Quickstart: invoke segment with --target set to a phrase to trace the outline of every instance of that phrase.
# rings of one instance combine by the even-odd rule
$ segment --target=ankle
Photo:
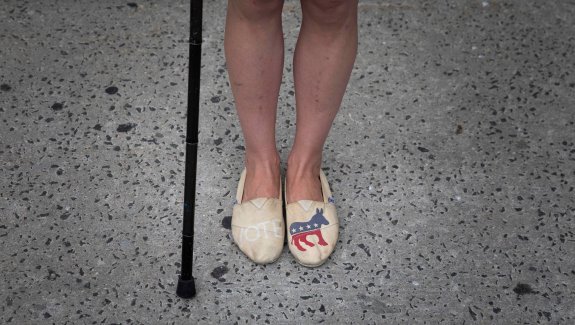
[[[277,151],[274,153],[254,154],[246,153],[244,159],[244,163],[247,169],[253,169],[251,168],[271,170],[279,169],[280,163],[280,157]]]
[[[293,151],[288,155],[287,167],[291,174],[297,175],[306,174],[318,174],[321,167],[322,158],[321,151],[319,155],[317,154],[301,154]]]

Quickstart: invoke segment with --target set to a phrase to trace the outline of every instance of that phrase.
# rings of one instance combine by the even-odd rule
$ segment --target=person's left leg
[[[293,59],[296,103],[296,133],[293,146],[288,157],[288,166],[286,176],[286,204],[303,199],[318,201],[322,200],[319,172],[321,167],[323,147],[334,119],[340,107],[354,63],[358,46],[357,13],[358,0],[301,0],[303,19]]]

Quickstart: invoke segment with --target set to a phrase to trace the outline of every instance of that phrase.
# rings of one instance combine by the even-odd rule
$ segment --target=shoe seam
[[[326,257],[326,258],[322,260],[321,259],[319,263],[315,264],[308,264],[304,263],[294,254],[292,254],[292,255],[296,261],[298,263],[303,266],[308,267],[317,267],[322,265],[328,260],[331,255],[331,254]]]
[[[246,226],[234,225],[232,224],[231,226],[233,227],[246,229],[250,228],[250,226]],[[275,231],[266,230],[262,229],[257,229],[265,232],[276,233]]]
[[[335,222],[337,223],[333,223],[324,227],[321,227],[319,228],[320,230],[330,228],[334,226],[339,225],[339,222]],[[296,222],[298,221],[293,221]]]
[[[263,198],[268,199],[279,201],[281,203],[284,201],[282,200],[277,198],[271,197],[257,197],[259,198],[254,198],[247,201],[241,202],[243,203],[238,203],[237,200],[234,200],[234,205],[236,205],[240,206],[245,204],[250,203],[250,201]]]
[[[334,203],[330,202],[317,201],[313,200],[307,200],[303,199],[294,202],[288,203],[286,203],[286,207],[291,205],[298,204],[299,201],[312,201],[313,203],[317,203],[325,205],[331,205],[335,207],[337,206]]]

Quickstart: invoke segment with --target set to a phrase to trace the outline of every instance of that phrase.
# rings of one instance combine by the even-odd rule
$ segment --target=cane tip
[[[193,277],[192,277],[188,280],[183,280],[180,275],[178,281],[176,293],[179,297],[185,299],[189,299],[193,298],[196,294],[195,282]]]

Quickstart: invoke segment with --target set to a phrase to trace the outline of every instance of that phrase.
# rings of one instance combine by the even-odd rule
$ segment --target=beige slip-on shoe
[[[264,264],[271,263],[278,259],[281,254],[284,242],[285,226],[282,210],[282,195],[281,176],[280,181],[279,198],[267,197],[255,198],[246,202],[242,202],[243,193],[246,175],[246,170],[245,166],[241,174],[236,195],[236,201],[233,207],[232,219],[231,223],[232,229],[232,237],[242,252],[254,262],[258,264]]]
[[[286,204],[286,219],[288,242],[289,248],[296,261],[302,265],[309,267],[316,267],[323,264],[334,250],[338,238],[339,224],[333,196],[324,172],[320,169],[320,178],[323,195],[323,201],[301,200]]]

